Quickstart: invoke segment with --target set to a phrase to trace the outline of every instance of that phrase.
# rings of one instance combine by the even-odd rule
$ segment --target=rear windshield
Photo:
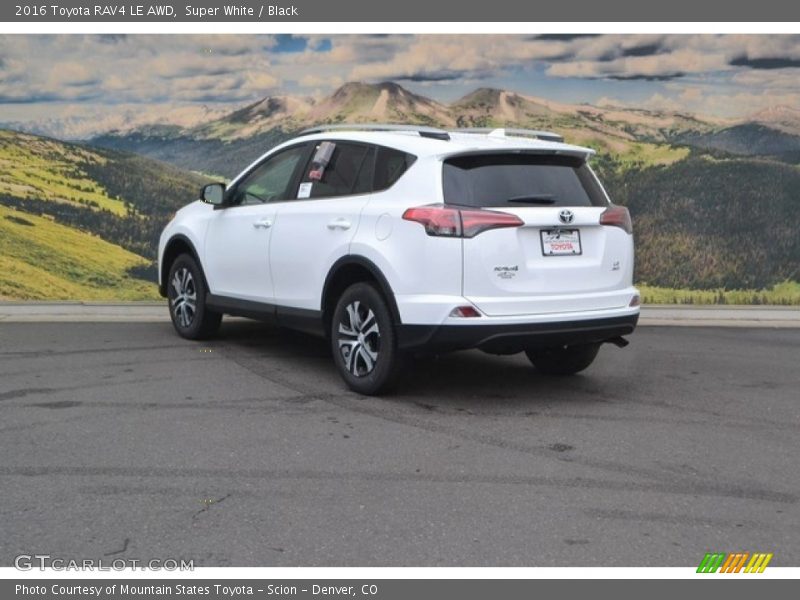
[[[582,158],[552,155],[516,154],[499,154],[461,156],[447,159],[444,164],[443,178],[444,198],[446,203],[476,207],[545,206],[606,206],[607,201],[601,187]]]

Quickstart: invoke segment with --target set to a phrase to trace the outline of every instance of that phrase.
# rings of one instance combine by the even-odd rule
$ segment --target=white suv
[[[565,143],[555,134],[522,130],[443,130],[425,127],[338,125],[307,130],[262,156],[227,185],[216,183],[203,187],[201,200],[182,208],[166,227],[159,242],[159,292],[168,298],[173,325],[181,336],[195,340],[215,333],[224,313],[262,319],[329,338],[337,370],[351,389],[364,394],[378,394],[391,386],[406,355],[474,348],[497,354],[524,352],[542,374],[572,374],[589,367],[603,342],[624,346],[639,317],[639,292],[632,286],[633,238],[628,210],[612,204],[586,161],[594,151]]]

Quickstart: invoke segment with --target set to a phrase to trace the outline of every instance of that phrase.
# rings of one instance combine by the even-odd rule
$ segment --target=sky
[[[82,128],[99,130],[146,122],[173,121],[187,126],[268,95],[323,96],[347,81],[394,81],[414,91],[447,103],[479,87],[496,87],[558,101],[688,112],[715,117],[736,118],[773,106],[785,105],[800,108],[800,35],[428,35],[0,35],[0,123],[71,123],[77,138]]]

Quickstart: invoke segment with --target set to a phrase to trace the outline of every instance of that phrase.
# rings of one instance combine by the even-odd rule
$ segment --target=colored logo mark
[[[773,553],[745,553],[706,553],[703,559],[697,569],[696,573],[737,573],[741,572],[748,573],[763,573],[769,563],[773,557]]]

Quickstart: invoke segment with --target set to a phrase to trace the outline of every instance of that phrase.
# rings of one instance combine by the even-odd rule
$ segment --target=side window
[[[233,195],[230,200],[230,205],[249,205],[287,199],[293,190],[289,189],[293,180],[298,165],[305,154],[307,149],[306,145],[300,145],[285,150],[269,158],[250,173],[232,190]]]
[[[353,194],[360,194],[372,192],[372,188],[374,173],[374,167],[376,148],[371,146],[369,148],[355,183]]]
[[[369,176],[372,165],[370,149],[364,145],[340,142],[323,141],[317,143],[312,152],[311,158],[304,171],[297,196],[299,198],[319,198],[358,194],[370,191],[371,182]]]
[[[381,191],[387,189],[392,186],[415,161],[416,157],[401,151],[384,147],[378,147],[375,163],[374,191]]]

